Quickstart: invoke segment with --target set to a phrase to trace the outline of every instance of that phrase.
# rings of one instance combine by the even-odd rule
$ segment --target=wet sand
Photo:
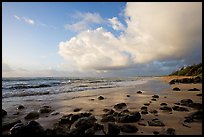
[[[53,124],[57,122],[63,115],[73,113],[71,114],[80,113],[72,111],[76,108],[81,108],[81,112],[88,112],[92,109],[94,110],[91,112],[97,119],[99,124],[101,119],[102,114],[104,114],[103,110],[104,108],[113,109],[114,104],[125,102],[129,111],[137,111],[141,112],[141,108],[144,103],[148,103],[151,101],[150,105],[148,106],[148,110],[158,110],[158,116],[155,116],[155,114],[147,113],[149,114],[141,114],[144,120],[138,121],[147,124],[144,126],[138,125],[138,122],[131,123],[129,124],[135,125],[139,130],[135,133],[126,133],[120,132],[121,135],[129,134],[138,135],[153,135],[153,131],[157,131],[162,134],[167,128],[174,128],[176,131],[176,135],[202,135],[202,122],[195,122],[187,124],[189,127],[183,126],[184,117],[196,111],[196,109],[188,107],[189,112],[172,111],[172,114],[159,109],[161,103],[167,103],[167,106],[172,107],[176,104],[173,104],[183,99],[191,99],[195,102],[202,103],[202,96],[197,96],[195,95],[202,92],[202,84],[174,84],[165,89],[162,94],[158,94],[159,98],[155,101],[152,101],[152,96],[156,93],[149,91],[142,90],[140,86],[106,89],[102,89],[87,91],[75,92],[52,95],[50,97],[50,101],[48,100],[43,100],[43,96],[42,96],[36,100],[29,101],[29,100],[23,101],[19,99],[14,105],[13,102],[6,101],[7,105],[2,104],[3,109],[5,109],[9,114],[4,118],[1,119],[5,122],[12,118],[16,118],[21,120],[23,122],[27,122],[23,119],[27,113],[33,110],[38,111],[41,106],[47,105],[51,106],[53,110],[61,113],[57,115],[45,114],[40,114],[40,117],[36,121],[40,123],[45,129],[49,128],[53,128]],[[159,118],[165,125],[164,127],[160,127],[148,126],[148,121],[154,118]],[[171,79],[176,77],[155,77],[156,81],[161,81],[167,84]],[[25,109],[21,110],[19,115],[12,115],[15,113],[16,109],[19,104],[23,104],[25,107]],[[201,91],[186,91],[191,88],[197,88]],[[182,91],[175,91],[171,90],[175,87],[179,87]],[[102,100],[98,100],[99,95],[105,98]],[[142,91],[142,95],[137,93],[138,89]],[[106,130],[108,121],[107,123],[102,123],[105,127]],[[96,132],[96,134],[104,134],[101,132]],[[56,99],[52,101],[52,96]],[[122,123],[117,123],[118,125],[122,125]],[[129,97],[126,96],[129,95]]]

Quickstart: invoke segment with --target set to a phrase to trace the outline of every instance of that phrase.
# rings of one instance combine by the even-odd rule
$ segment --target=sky
[[[162,2],[143,2],[83,2],[2,2],[2,77],[37,77],[41,76],[64,77],[119,77],[142,76],[154,76],[167,75],[176,70],[182,67],[202,62],[202,2]]]

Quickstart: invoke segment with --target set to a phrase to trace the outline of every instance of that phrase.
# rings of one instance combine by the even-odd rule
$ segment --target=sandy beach
[[[183,99],[190,99],[194,102],[198,103],[202,103],[202,96],[197,96],[197,94],[202,93],[202,84],[177,84],[169,85],[168,82],[172,79],[179,77],[156,77],[152,79],[154,79],[161,82],[169,87],[164,90],[154,102],[151,97],[156,94],[150,90],[144,90],[143,87],[150,89],[152,88],[144,84],[141,86],[129,87],[91,90],[89,91],[85,91],[65,93],[54,95],[49,96],[50,100],[48,99],[44,100],[43,98],[48,95],[45,95],[36,97],[36,100],[31,99],[23,100],[19,97],[19,99],[15,103],[7,101],[2,102],[2,108],[7,111],[7,116],[2,118],[3,123],[7,122],[11,119],[19,119],[24,123],[28,121],[23,118],[32,110],[38,111],[40,107],[45,106],[51,106],[52,112],[40,114],[39,118],[33,119],[38,122],[45,129],[52,129],[54,124],[64,115],[81,113],[85,112],[89,112],[96,117],[98,123],[103,125],[106,132],[108,127],[107,128],[109,122],[101,122],[102,115],[105,114],[104,109],[112,109],[117,112],[122,111],[114,109],[114,105],[120,103],[124,103],[128,106],[124,107],[131,112],[139,111],[141,115],[141,119],[137,122],[127,123],[135,126],[139,130],[134,133],[130,133],[120,132],[119,135],[153,135],[157,133],[155,131],[160,132],[157,134],[162,134],[169,128],[175,129],[175,135],[202,135],[202,122],[198,122],[184,123],[185,117],[197,111],[197,109],[191,107],[183,106],[190,111],[170,111],[160,110],[161,106],[160,103],[166,103],[168,107],[172,107],[176,105],[174,103],[180,102]],[[164,126],[149,126],[148,121],[157,118],[164,123]],[[146,105],[148,114],[141,114],[141,107],[145,106],[145,102],[150,104]],[[16,109],[21,103],[25,108],[21,110]],[[104,135],[104,133],[100,130],[95,132],[95,134]],[[181,88],[181,91],[175,91],[171,90],[175,87]],[[187,91],[191,88],[196,88],[201,91]],[[159,112],[155,114],[149,112],[153,110],[157,110]],[[111,122],[121,126],[125,123]],[[8,134],[10,130],[5,130],[2,134]],[[100,100],[99,101],[98,97],[103,95],[104,99]],[[59,112],[59,114],[55,115],[50,114],[54,112]],[[73,111],[77,108],[81,109],[77,112]],[[12,115],[18,111],[20,113],[17,115]],[[137,92],[140,90],[142,93],[138,94]]]

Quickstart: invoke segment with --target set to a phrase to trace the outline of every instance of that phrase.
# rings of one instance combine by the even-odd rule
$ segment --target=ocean
[[[123,87],[132,86],[145,83],[149,77],[138,77],[118,78],[78,78],[58,77],[46,77],[20,78],[17,77],[13,78],[2,78],[2,98],[16,97],[33,96],[40,95],[55,94],[73,92],[98,89],[107,88]]]

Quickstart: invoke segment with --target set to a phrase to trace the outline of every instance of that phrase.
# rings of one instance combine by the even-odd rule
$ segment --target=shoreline
[[[197,96],[195,95],[202,92],[202,84],[175,84],[170,86],[170,88],[166,88],[156,101],[151,101],[153,94],[154,96],[155,92],[147,91],[143,91],[142,86],[137,85],[133,87],[114,88],[106,89],[100,89],[89,91],[71,92],[68,94],[52,95],[56,97],[50,100],[43,101],[43,96],[39,97],[37,101],[31,100],[33,101],[20,101],[14,105],[11,101],[10,110],[5,108],[8,114],[5,118],[2,118],[3,122],[8,118],[18,118],[25,122],[24,118],[26,114],[33,110],[39,110],[39,108],[45,105],[49,105],[56,112],[60,113],[57,115],[43,114],[37,119],[35,121],[39,122],[45,129],[53,127],[53,124],[57,122],[62,116],[70,113],[75,114],[83,112],[90,112],[90,110],[94,110],[91,112],[98,120],[96,121],[100,123],[101,117],[104,113],[103,108],[112,109],[115,104],[123,102],[127,104],[127,109],[130,111],[136,111],[141,112],[141,107],[145,105],[142,104],[151,102],[149,106],[147,106],[149,110],[158,110],[158,116],[149,113],[142,115],[143,121],[147,126],[138,125],[138,121],[137,123],[130,123],[138,128],[138,132],[130,134],[137,135],[153,135],[153,131],[157,131],[162,134],[167,128],[172,128],[176,129],[176,135],[196,135],[194,134],[201,135],[202,133],[202,123],[198,122],[194,122],[189,124],[190,128],[183,126],[181,121],[183,121],[184,117],[196,111],[196,109],[188,107],[189,111],[185,112],[172,111],[172,114],[167,113],[159,109],[161,103],[167,103],[169,107],[172,107],[176,104],[173,104],[180,101],[180,100],[189,98],[198,103],[202,103],[202,96]],[[165,123],[165,127],[156,127],[148,126],[147,122],[153,118],[158,118]],[[167,84],[174,77],[170,76],[171,77],[164,76],[166,77],[153,77],[153,79],[163,82]],[[16,107],[22,103],[25,107],[25,109],[21,110],[18,116],[14,116],[12,113],[16,112]],[[201,91],[186,91],[190,88],[197,88]],[[181,91],[172,91],[172,88],[176,87],[180,87]],[[81,108],[80,112],[72,112],[76,108]],[[104,100],[98,100],[99,95],[104,97]],[[142,91],[142,95],[137,93],[138,89]],[[108,123],[102,123],[106,128]],[[151,87],[147,87],[147,89],[151,89]],[[104,134],[100,132],[96,134]],[[127,134],[122,132],[119,134]],[[143,86],[145,87],[146,82]],[[150,84],[146,86],[151,86]],[[129,97],[126,96],[129,95]]]

